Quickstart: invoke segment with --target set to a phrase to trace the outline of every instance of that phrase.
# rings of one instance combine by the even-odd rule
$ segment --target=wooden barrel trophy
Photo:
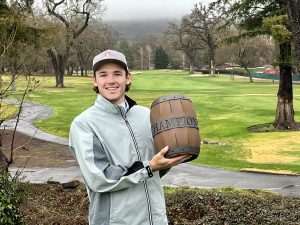
[[[200,141],[199,128],[195,110],[194,109],[191,100],[187,96],[178,94],[165,96],[160,97],[153,101],[150,114],[152,134],[153,135],[155,147],[157,152],[166,146],[169,146],[169,150],[164,157],[169,158],[175,157],[181,155],[190,155],[193,157],[187,161],[190,161],[197,158],[200,152]]]

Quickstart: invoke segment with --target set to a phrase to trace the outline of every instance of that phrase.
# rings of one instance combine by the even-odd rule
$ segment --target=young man
[[[131,75],[128,69],[125,56],[117,51],[107,50],[96,56],[93,61],[93,69],[94,73],[93,80],[94,89],[98,94],[94,105],[75,118],[70,129],[70,149],[77,160],[84,178],[90,202],[89,213],[89,224],[94,225],[168,225],[163,192],[160,181],[160,173],[173,166],[186,160],[186,156],[169,159],[163,157],[168,150],[167,146],[154,156],[154,148],[150,122],[150,110],[145,107],[139,106],[124,93],[129,90],[131,82]]]

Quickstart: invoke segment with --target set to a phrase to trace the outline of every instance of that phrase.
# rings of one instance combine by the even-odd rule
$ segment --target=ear
[[[94,77],[93,75],[92,80],[94,87],[97,87],[97,83],[95,75]]]
[[[131,83],[132,76],[130,72],[128,72],[126,79],[126,83],[127,85]]]

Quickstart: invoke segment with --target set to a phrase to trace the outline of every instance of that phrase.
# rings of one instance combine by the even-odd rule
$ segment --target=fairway
[[[186,94],[192,101],[196,109],[201,131],[201,139],[215,144],[202,144],[200,156],[192,163],[236,170],[262,170],[275,172],[294,173],[300,174],[300,132],[256,133],[247,132],[247,127],[258,124],[274,122],[277,99],[276,95],[279,84],[268,81],[256,81],[250,84],[248,79],[235,77],[233,81],[229,76],[219,76],[215,77],[201,76],[190,76],[185,72],[180,71],[154,70],[152,71],[142,71],[133,74],[133,83],[128,95],[134,99],[141,105],[149,107],[154,99],[160,96],[175,93]],[[91,77],[65,77],[65,88],[59,89],[54,88],[54,77],[39,77],[43,82],[43,87],[31,94],[31,100],[49,105],[55,110],[52,118],[35,123],[38,127],[46,131],[60,136],[67,137],[70,124],[75,116],[94,103],[95,94],[92,90]],[[300,85],[294,85],[294,107],[296,114],[295,120],[300,122],[299,110],[300,112]]]

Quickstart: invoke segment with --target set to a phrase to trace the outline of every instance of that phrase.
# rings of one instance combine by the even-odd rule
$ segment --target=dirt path
[[[78,166],[74,159],[72,155],[68,149],[68,146],[46,141],[40,139],[32,138],[29,136],[17,132],[15,138],[13,149],[15,149],[14,156],[14,162],[11,167],[17,167],[15,168],[24,167],[30,168],[35,167],[41,167],[45,168],[58,167],[67,167]],[[12,139],[12,131],[8,130],[0,130],[0,134],[2,137],[2,149],[5,155],[8,156],[11,147]]]

